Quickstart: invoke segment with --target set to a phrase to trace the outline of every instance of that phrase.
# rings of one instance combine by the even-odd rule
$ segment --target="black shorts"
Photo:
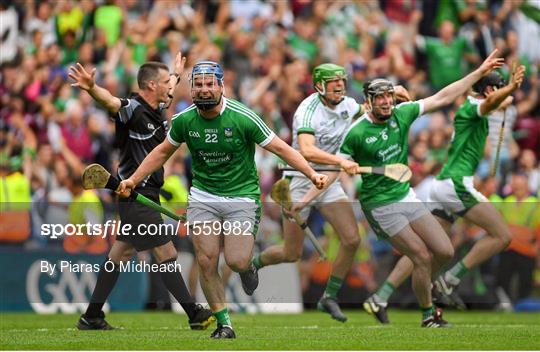
[[[131,244],[138,251],[146,250],[161,246],[172,240],[177,235],[164,227],[162,215],[157,211],[132,199],[120,198],[118,203],[120,220],[122,229],[117,234],[117,240]],[[153,201],[159,204],[159,189],[143,189],[137,191]],[[129,232],[125,225],[131,225]]]

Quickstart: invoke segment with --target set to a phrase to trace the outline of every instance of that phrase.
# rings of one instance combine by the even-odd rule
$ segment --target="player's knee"
[[[511,240],[511,234],[507,226],[494,226],[488,230],[488,234],[496,239],[500,244],[500,249],[502,250],[506,248],[510,244]]]
[[[302,248],[299,249],[297,248],[286,249],[288,248],[285,249],[284,258],[284,262],[295,262],[299,260],[302,254]]]
[[[341,244],[346,250],[351,251],[356,251],[358,248],[361,242],[361,240],[357,233],[344,238],[341,240]]]
[[[196,260],[197,258],[197,263],[199,267],[200,272],[204,275],[204,274],[214,272],[217,267],[217,263],[218,259],[217,257],[215,258],[208,255],[202,254],[198,254]]]
[[[510,231],[507,229],[503,229],[501,232],[500,239],[501,237],[501,244],[502,250],[506,249],[510,244],[512,237]]]
[[[415,265],[416,266],[426,267],[430,267],[433,261],[433,255],[426,249],[418,249],[414,254],[411,258],[411,259]]]
[[[248,270],[250,266],[250,258],[241,258],[235,257],[237,258],[226,258],[226,263],[231,269],[232,270],[236,272],[242,272]]]
[[[445,264],[449,262],[450,262],[454,255],[454,250],[452,246],[448,246],[440,250],[435,253],[435,258],[440,265]]]

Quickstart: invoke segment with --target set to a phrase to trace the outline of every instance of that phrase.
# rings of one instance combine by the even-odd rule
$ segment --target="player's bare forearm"
[[[338,165],[341,163],[342,159],[335,155],[324,151],[314,146],[309,146],[311,147],[301,148],[300,152],[303,157],[307,160],[311,162],[319,164]]]
[[[299,150],[303,157],[307,160],[314,163],[320,164],[339,165],[342,163],[343,159],[335,155],[322,150],[316,146],[316,140],[315,135],[304,133],[298,135],[298,140]]]
[[[305,175],[306,177],[310,178],[316,173],[310,166],[304,157],[297,151],[291,147],[278,137],[277,136],[272,139],[272,141],[263,148],[277,155],[285,161],[289,165]]]
[[[115,114],[119,111],[121,106],[121,102],[119,98],[114,96],[107,90],[95,84],[93,87],[88,90],[88,92],[92,97],[95,100],[101,105],[108,111],[113,114]]]
[[[508,86],[505,86],[490,94],[488,96],[485,100],[481,105],[480,108],[482,116],[488,115],[491,111],[496,110],[499,106],[513,91],[512,87]]]
[[[339,172],[324,172],[324,174],[328,175],[328,180],[324,187],[322,189],[318,189],[314,186],[311,187],[304,195],[300,201],[300,203],[310,204],[308,203],[310,203],[317,197],[327,189],[329,188],[332,183],[336,181],[340,174]]]
[[[490,93],[482,103],[480,109],[482,116],[484,116],[488,114],[492,111],[497,109],[506,98],[511,94],[520,86],[522,82],[524,77],[525,67],[521,65],[512,71],[511,82],[505,86],[494,91]]]
[[[470,87],[482,77],[481,73],[477,70],[471,73],[463,78],[447,86],[434,95],[425,99],[424,100],[424,111],[427,112],[433,111],[453,103],[459,97],[465,93]]]
[[[177,147],[173,145],[167,140],[165,140],[147,155],[143,161],[137,169],[129,178],[136,185],[149,175],[151,174],[163,166],[164,164],[170,157],[175,151]]]

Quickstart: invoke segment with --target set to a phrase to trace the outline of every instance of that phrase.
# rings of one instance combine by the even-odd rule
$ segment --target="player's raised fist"
[[[312,183],[318,188],[316,189],[320,189],[324,188],[324,187],[328,181],[328,176],[324,174],[316,173],[314,173],[310,178]]]

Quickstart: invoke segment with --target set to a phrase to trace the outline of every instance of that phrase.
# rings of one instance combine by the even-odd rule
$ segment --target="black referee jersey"
[[[157,109],[153,109],[139,94],[134,93],[128,98],[121,98],[121,107],[118,113],[113,116],[115,123],[116,132],[115,137],[115,143],[118,148],[120,153],[119,157],[118,176],[121,180],[129,178],[135,171],[149,153],[156,147],[163,142],[166,137],[167,127],[167,120],[164,113],[163,103]],[[164,181],[164,172],[163,167],[158,170],[143,180],[136,188],[139,192],[141,190],[158,192]]]

